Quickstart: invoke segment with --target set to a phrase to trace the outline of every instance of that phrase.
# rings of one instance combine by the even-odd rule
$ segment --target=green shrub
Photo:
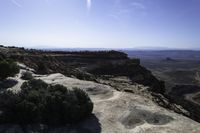
[[[0,80],[3,80],[7,78],[7,77],[11,77],[17,75],[15,74],[19,73],[19,66],[17,65],[18,64],[12,61],[6,61],[2,60],[4,61],[0,61]]]
[[[32,73],[31,73],[27,71],[25,72],[23,72],[21,78],[21,79],[25,80],[29,80],[33,79]]]
[[[33,123],[42,123],[52,125],[57,125],[69,123],[73,123],[85,118],[92,113],[93,108],[93,104],[86,92],[82,90],[77,88],[70,90],[65,87],[61,85],[49,85],[40,80],[33,79],[24,83],[21,88],[21,92],[17,94],[14,94],[8,91],[0,94],[0,108],[3,112],[0,118],[1,122],[3,123],[7,122],[24,124]]]

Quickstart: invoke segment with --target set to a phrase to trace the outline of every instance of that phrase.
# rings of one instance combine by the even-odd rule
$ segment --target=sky
[[[49,48],[148,48],[148,47],[196,49],[200,49],[200,0],[0,0],[0,44],[28,47]]]

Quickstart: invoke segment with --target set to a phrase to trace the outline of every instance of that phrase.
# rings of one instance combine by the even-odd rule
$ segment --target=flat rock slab
[[[77,87],[83,89],[88,92],[90,96],[94,103],[94,113],[98,120],[99,127],[101,128],[99,132],[108,133],[200,133],[200,124],[190,119],[176,113],[167,110],[157,105],[148,99],[141,96],[129,93],[116,91],[116,90],[109,86],[88,81],[84,81],[72,78],[66,77],[60,74],[54,74],[47,76],[43,77],[39,77],[46,82],[54,84],[61,84],[69,88]],[[90,125],[90,123],[85,122],[86,125]]]

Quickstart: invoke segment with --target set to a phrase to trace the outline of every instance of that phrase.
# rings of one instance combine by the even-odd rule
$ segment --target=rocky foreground
[[[92,82],[94,81],[86,81],[68,77],[58,73],[54,74],[46,75],[34,75],[35,78],[41,79],[48,83],[53,84],[61,84],[67,87],[73,89],[75,86],[84,90],[89,94],[91,98],[94,103],[94,108],[93,115],[81,122],[73,125],[67,125],[63,127],[49,127],[45,125],[38,124],[32,125],[26,125],[22,126],[16,125],[0,125],[0,132],[13,133],[23,133],[27,132],[36,133],[47,133],[45,132],[52,133],[109,133],[200,133],[200,124],[188,118],[174,112],[161,107],[149,99],[145,97],[135,93],[135,94],[128,92],[118,91],[114,88],[108,85]],[[16,92],[20,90],[20,86],[23,81],[20,78],[20,73],[16,79],[18,83],[10,89]],[[135,87],[140,86],[141,89],[147,89],[141,85],[135,85]],[[134,89],[134,86],[131,87]]]
[[[195,121],[199,121],[199,87],[195,88],[195,95],[191,94],[191,87],[183,89],[180,87],[174,89],[170,96],[165,96],[165,86],[164,82],[159,80],[147,69],[140,65],[140,59],[130,59],[125,53],[114,51],[102,51],[90,52],[86,51],[80,52],[44,51],[39,50],[0,46],[0,60],[11,60],[22,63],[24,64],[20,64],[21,70],[17,77],[8,81],[6,84],[8,89],[16,92],[20,91],[20,87],[25,81],[20,78],[23,71],[28,71],[33,73],[34,78],[42,80],[50,84],[60,84],[72,89],[75,87],[85,90],[90,96],[94,104],[93,115],[81,122],[71,125],[66,125],[63,127],[50,127],[41,124],[23,125],[23,126],[11,124],[4,125],[0,125],[0,132],[4,133],[88,133],[141,133],[180,133],[200,133],[200,124]]]

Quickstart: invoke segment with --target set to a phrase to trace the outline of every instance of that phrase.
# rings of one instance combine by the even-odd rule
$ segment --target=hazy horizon
[[[38,46],[26,46],[14,45],[10,45],[0,44],[1,45],[7,47],[20,47],[18,48],[22,47],[26,49],[34,49],[41,50],[62,51],[94,51],[109,50],[126,51],[200,51],[200,48],[177,48],[161,47],[143,47],[127,48],[112,48],[106,47],[108,48],[98,47],[94,48],[96,47],[54,47]]]
[[[134,49],[134,48],[151,49],[163,48],[170,49],[188,49],[195,50],[200,49],[200,0],[2,0],[0,3],[0,16],[1,20],[0,25],[0,44],[10,46],[17,46],[31,48],[91,48]]]

